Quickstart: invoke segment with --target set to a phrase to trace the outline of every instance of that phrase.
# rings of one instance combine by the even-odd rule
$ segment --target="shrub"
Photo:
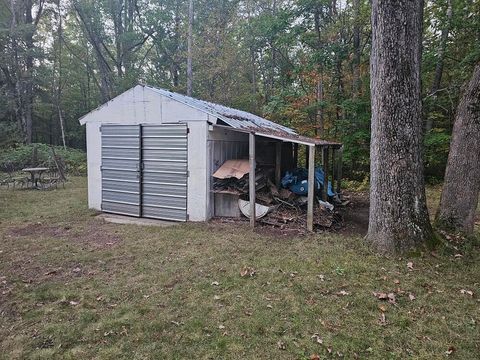
[[[52,152],[50,145],[39,143],[22,146],[0,149],[0,167],[1,171],[12,170],[16,171],[29,166],[37,166],[54,167],[55,165]],[[77,149],[67,148],[66,150],[60,146],[54,146],[55,153],[63,159],[67,172],[73,175],[85,175],[87,170],[86,161],[86,153]],[[34,153],[34,148],[36,148],[36,160]]]

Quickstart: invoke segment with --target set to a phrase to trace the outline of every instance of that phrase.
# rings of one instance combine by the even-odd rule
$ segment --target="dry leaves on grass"
[[[461,289],[460,292],[461,294],[468,295],[472,297],[473,297],[474,294],[473,291],[464,289]]]
[[[380,316],[379,317],[379,324],[382,326],[386,326],[387,324],[386,316],[384,312],[381,312]]]
[[[341,296],[348,296],[350,293],[344,290],[342,290],[338,292],[337,291],[336,295]]]
[[[251,267],[247,267],[247,266],[241,270],[240,275],[242,277],[253,277],[256,273],[255,269]]]
[[[456,350],[457,349],[453,346],[450,346],[446,352],[444,353],[448,356],[452,355]]]
[[[409,271],[413,271],[413,262],[408,262],[407,264],[407,268]]]
[[[323,339],[318,335],[320,334],[316,333],[312,335],[311,338],[316,342],[319,344],[323,344]]]
[[[396,297],[394,293],[375,292],[373,292],[373,294],[377,299],[387,301],[392,304],[396,304]]]

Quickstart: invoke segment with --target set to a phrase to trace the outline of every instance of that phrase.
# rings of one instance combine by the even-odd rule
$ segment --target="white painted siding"
[[[213,179],[212,174],[227,160],[240,157],[240,153],[244,150],[245,154],[244,158],[248,158],[248,134],[240,132],[223,129],[216,127],[210,127],[208,132],[207,149],[207,169],[206,171],[207,191],[206,217],[209,219],[214,216],[214,195],[211,190],[213,189]]]

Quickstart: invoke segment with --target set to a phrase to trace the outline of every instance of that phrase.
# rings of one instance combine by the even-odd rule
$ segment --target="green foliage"
[[[51,148],[52,147],[46,144],[36,143],[35,144],[25,145],[3,149],[0,152],[0,171],[20,170],[23,168],[30,166],[38,166],[55,167]],[[66,151],[63,147],[55,146],[55,153],[62,158],[65,164],[67,172],[73,175],[86,175],[86,155],[82,150],[67,148]],[[36,161],[34,158],[34,150],[36,147]]]
[[[324,0],[261,0],[257,1],[231,0],[197,0],[194,5],[193,42],[193,96],[252,112],[295,129],[301,134],[344,142],[344,176],[361,183],[369,174],[370,110],[369,86],[370,28],[370,2],[366,0],[339,2]],[[66,146],[85,149],[85,129],[77,123],[79,118],[110,98],[141,82],[183,93],[186,89],[188,2],[175,0],[155,1],[75,0],[64,2],[46,2],[37,24],[26,24],[24,2],[13,2],[0,8],[0,47],[0,147],[11,147],[23,141],[22,115],[26,105],[24,85],[31,80],[33,92],[32,106],[33,142],[58,145],[62,143],[59,108],[64,122]],[[424,120],[429,131],[425,140],[426,172],[430,180],[442,178],[450,135],[462,85],[470,75],[473,64],[480,58],[480,45],[478,41],[480,12],[479,2],[466,0],[452,1],[452,18],[448,20],[448,0],[425,2],[422,72]],[[441,80],[434,92],[436,68],[443,65]],[[33,0],[31,11],[34,16],[41,7],[39,0]],[[25,69],[28,56],[33,57],[33,67],[30,74]],[[12,23],[10,6],[16,9],[16,24]],[[27,45],[27,36],[33,32],[33,44]],[[449,30],[446,40],[440,35],[447,26]]]
[[[14,146],[22,142],[21,135],[18,130],[17,124],[10,122],[4,122],[0,121],[0,149],[9,147]]]
[[[434,129],[427,134],[426,133],[425,142],[425,173],[429,182],[433,183],[437,182],[443,178],[448,157],[451,136],[444,131],[436,129]]]

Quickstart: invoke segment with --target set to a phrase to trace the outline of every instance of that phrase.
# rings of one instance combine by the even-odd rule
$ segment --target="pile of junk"
[[[297,168],[285,171],[278,187],[274,182],[274,169],[257,167],[255,173],[256,202],[255,215],[259,224],[275,227],[283,230],[290,229],[304,232],[307,220],[308,171],[304,168]],[[216,217],[250,217],[249,192],[249,160],[236,159],[226,161],[213,175],[213,188]],[[338,230],[342,225],[342,217],[338,208],[349,203],[335,192],[329,180],[327,186],[327,199],[321,200],[325,184],[325,174],[322,167],[316,167],[314,173],[316,206],[314,206],[314,229],[319,230]]]

